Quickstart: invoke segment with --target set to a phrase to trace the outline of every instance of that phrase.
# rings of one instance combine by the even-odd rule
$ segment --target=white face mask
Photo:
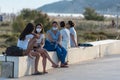
[[[56,27],[52,27],[53,30],[57,30],[59,28]]]
[[[42,29],[38,28],[36,29],[37,33],[40,33]]]

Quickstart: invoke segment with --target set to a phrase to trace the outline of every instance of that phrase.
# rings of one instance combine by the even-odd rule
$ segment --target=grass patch
[[[0,56],[2,53],[3,52],[7,49],[5,48],[0,48]]]

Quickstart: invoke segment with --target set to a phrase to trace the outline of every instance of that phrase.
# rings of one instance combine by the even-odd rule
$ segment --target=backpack
[[[92,47],[94,45],[87,43],[81,43],[83,44],[79,43],[78,46],[83,47]]]
[[[23,49],[20,48],[16,46],[9,46],[11,47],[7,47],[5,51],[5,55],[8,56],[23,56]]]

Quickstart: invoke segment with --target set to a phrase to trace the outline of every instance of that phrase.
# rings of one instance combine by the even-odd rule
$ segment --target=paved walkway
[[[34,76],[28,76],[17,79],[0,79],[1,80],[120,80],[120,55],[113,55],[115,56],[110,56],[103,58],[90,61],[84,62],[78,63],[80,64],[70,65],[70,67],[66,69],[59,69],[61,68],[51,70],[50,69],[49,74],[44,75],[40,76],[42,75]]]

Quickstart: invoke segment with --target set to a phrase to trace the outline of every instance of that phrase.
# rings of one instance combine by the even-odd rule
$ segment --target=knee
[[[46,57],[45,53],[41,53],[41,55],[43,58],[47,58]]]
[[[36,53],[36,58],[40,58],[40,54],[38,53]]]
[[[47,58],[45,54],[42,56],[45,58]]]

